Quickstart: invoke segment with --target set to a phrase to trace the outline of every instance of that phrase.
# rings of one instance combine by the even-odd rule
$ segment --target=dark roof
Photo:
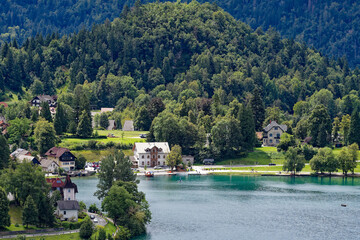
[[[73,188],[75,189],[75,193],[78,193],[77,186],[76,184],[72,183],[71,179],[69,175],[67,175],[63,188]]]
[[[50,149],[44,154],[47,156],[55,157],[58,158],[62,156],[65,152],[70,152],[70,150],[66,148],[54,147]]]
[[[33,99],[37,98],[41,101],[43,102],[44,101],[50,101],[48,100],[52,101],[56,101],[57,97],[56,96],[44,95],[39,95],[37,96]]]
[[[264,128],[264,131],[267,132],[271,130],[272,128],[278,126],[276,127],[280,127],[285,133],[287,130],[287,125],[280,125],[275,121],[271,121],[271,123]]]
[[[78,201],[74,200],[68,200],[64,201],[57,201],[57,204],[60,210],[80,210],[79,204]]]
[[[204,159],[203,162],[214,162],[214,159]]]

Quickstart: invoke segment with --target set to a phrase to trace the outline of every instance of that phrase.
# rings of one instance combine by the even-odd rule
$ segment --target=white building
[[[166,158],[169,153],[170,153],[170,149],[168,143],[166,142],[150,142],[148,143],[135,143],[133,147],[134,157],[134,164],[135,162],[138,167],[143,167],[148,166],[146,167],[165,166],[166,164]]]
[[[194,163],[194,157],[190,155],[182,155],[182,161],[187,167],[189,164],[189,162],[192,166]]]
[[[59,215],[60,220],[64,221],[70,221],[77,222],[78,220],[78,212],[80,209],[78,201],[74,200],[68,200],[66,201],[57,201],[57,206],[56,213],[58,217]]]

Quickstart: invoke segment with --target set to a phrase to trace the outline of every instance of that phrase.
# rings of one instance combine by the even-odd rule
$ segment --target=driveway
[[[104,219],[106,218],[99,215],[99,214],[87,212],[88,215],[91,216],[89,215],[94,215],[95,217],[98,221],[96,224],[94,221],[94,219],[91,219],[93,223],[97,226],[99,225],[100,226],[105,226],[107,223],[106,219]]]

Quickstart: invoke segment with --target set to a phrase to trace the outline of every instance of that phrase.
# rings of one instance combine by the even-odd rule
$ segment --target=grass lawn
[[[83,155],[89,163],[90,162],[97,162],[101,160],[110,154],[112,150],[81,150],[77,151],[73,150],[74,151],[70,151],[77,157],[78,157],[81,155]],[[133,154],[132,150],[128,149],[130,150],[121,150],[126,154],[124,155],[129,156],[133,155]]]
[[[35,240],[81,240],[79,233],[74,233],[70,234],[66,234],[60,235],[49,236],[33,237],[32,237],[28,239]],[[91,239],[96,239],[92,237]]]
[[[100,136],[108,136],[108,134],[112,134],[116,137],[100,138],[91,138],[87,139],[75,138],[66,138],[62,139],[62,142],[58,145],[61,147],[73,148],[74,146],[79,145],[83,143],[85,143],[91,140],[100,142],[105,144],[110,142],[128,144],[133,144],[136,142],[144,142],[147,140],[138,136],[141,134],[146,134],[149,132],[139,131],[128,131],[114,130],[110,131],[104,130],[98,130],[99,137]]]
[[[216,163],[218,165],[250,165],[266,165],[270,163],[281,164],[283,163],[284,159],[284,154],[276,151],[278,150],[274,147],[261,147],[259,148],[255,148],[253,152],[247,153],[249,154],[245,157],[231,159],[227,159]]]

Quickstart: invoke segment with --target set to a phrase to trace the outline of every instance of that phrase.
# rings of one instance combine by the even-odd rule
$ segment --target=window
[[[142,155],[142,159],[144,159],[144,155]]]
[[[144,162],[142,162],[142,165],[144,165]]]
[[[67,199],[70,200],[70,197]]]
[[[277,138],[276,143],[279,143],[279,140]]]
[[[160,165],[160,161],[158,161],[158,165]]]
[[[277,137],[280,138],[280,133],[277,133]]]
[[[64,215],[66,215],[66,211],[64,211]]]
[[[72,191],[69,189],[68,192],[69,193]]]
[[[160,155],[158,155],[158,158],[160,158]]]
[[[150,165],[148,160],[147,165]]]
[[[278,127],[274,127],[275,130],[278,130]]]
[[[271,133],[268,135],[271,137],[274,135]]]
[[[165,158],[165,155],[163,155],[163,158]]]
[[[155,155],[152,155],[152,158],[155,159]]]
[[[271,139],[268,141],[271,143],[274,141]]]
[[[149,155],[147,155],[147,158],[149,158]]]

